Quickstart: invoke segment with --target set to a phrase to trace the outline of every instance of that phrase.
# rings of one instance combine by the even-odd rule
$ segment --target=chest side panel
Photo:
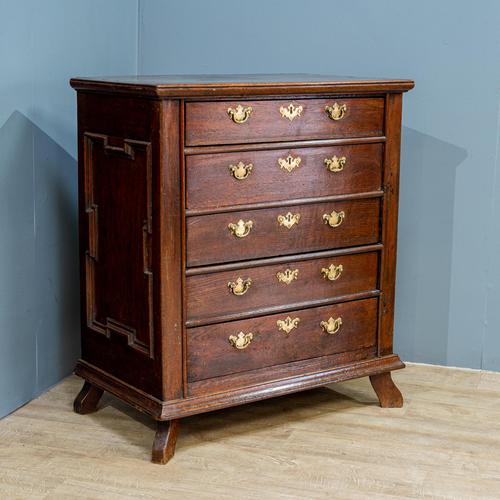
[[[161,301],[162,277],[164,271],[160,257],[161,238],[165,230],[165,220],[159,216],[163,200],[159,197],[158,182],[162,178],[163,152],[160,134],[162,115],[161,102],[122,97],[80,94],[78,99],[79,113],[79,201],[81,264],[82,357],[83,361],[157,398],[163,398],[162,376],[164,375],[162,329],[166,320]]]

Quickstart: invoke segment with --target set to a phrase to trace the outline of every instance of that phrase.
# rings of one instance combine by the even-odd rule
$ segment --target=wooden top
[[[337,92],[350,93],[404,92],[413,88],[415,83],[411,80],[401,79],[364,79],[356,77],[349,77],[326,75],[302,74],[254,74],[252,75],[181,75],[74,78],[70,82],[71,86],[77,90],[100,92],[122,93],[158,97],[187,97],[194,96],[205,97],[214,96],[265,95],[323,93]]]

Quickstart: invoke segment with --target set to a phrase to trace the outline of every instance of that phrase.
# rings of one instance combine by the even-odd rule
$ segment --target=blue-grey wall
[[[140,38],[139,69],[141,74],[174,73],[192,73],[311,72],[363,76],[409,77],[416,80],[416,89],[405,96],[396,321],[396,349],[406,360],[500,370],[500,186],[496,183],[500,74],[500,2],[493,0],[474,2],[450,0],[348,0],[220,0],[216,2],[144,0],[140,2]]]
[[[51,0],[0,0],[0,417],[33,398],[71,372],[79,352],[79,327],[76,192],[76,95],[67,83],[71,76],[90,74],[135,74],[137,67],[137,0],[87,0],[83,1]]]
[[[396,349],[406,360],[500,370],[500,189],[496,173],[499,167],[500,43],[500,2],[493,0],[479,2],[386,0],[220,0],[216,1],[112,0],[43,0],[0,0],[0,335],[0,417],[51,386],[72,370],[79,349],[76,199],[76,145],[75,96],[67,80],[76,75],[194,73],[309,72],[347,75],[415,78],[417,87],[405,97],[402,163],[396,327]]]

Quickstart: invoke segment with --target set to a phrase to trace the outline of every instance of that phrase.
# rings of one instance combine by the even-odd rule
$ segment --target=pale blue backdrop
[[[137,68],[137,0],[92,0],[78,1],[56,0],[0,0],[0,417],[33,398],[71,372],[79,351],[78,263],[77,259],[76,152],[75,94],[68,84],[69,78],[77,74],[135,73]]]
[[[405,360],[500,370],[500,189],[496,173],[499,166],[500,3],[493,0],[479,2],[386,0],[215,0],[94,0],[82,2],[59,0],[0,0],[0,235],[0,417],[35,396],[71,371],[78,352],[75,97],[66,80],[75,75],[194,73],[308,72],[346,75],[414,78],[417,87],[405,96],[396,321],[396,349]]]

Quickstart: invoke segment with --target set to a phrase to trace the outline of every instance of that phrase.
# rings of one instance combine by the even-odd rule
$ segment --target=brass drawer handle
[[[252,284],[252,279],[248,278],[244,280],[239,276],[234,282],[228,282],[227,286],[229,290],[233,295],[240,296],[244,295],[248,290]]]
[[[320,325],[324,332],[331,335],[338,333],[342,325],[342,319],[343,318],[339,317],[335,319],[331,317],[326,321],[321,321]]]
[[[340,105],[336,102],[334,102],[332,106],[327,106],[326,105],[325,110],[329,118],[335,121],[341,120],[344,117],[347,110],[347,105],[345,104]]]
[[[293,280],[294,282],[298,277],[299,270],[297,269],[293,270],[289,269],[284,270],[286,271],[276,273],[276,276],[279,282],[283,283],[287,285],[291,284]]]
[[[251,173],[253,169],[253,165],[254,164],[250,163],[246,165],[242,162],[240,162],[236,165],[231,165],[229,166],[229,170],[231,174],[235,179],[239,180],[243,180],[247,178]]]
[[[341,264],[337,266],[336,267],[333,263],[327,268],[322,268],[321,270],[321,274],[322,272],[324,278],[329,280],[330,281],[334,281],[338,279],[341,275],[343,271],[343,265]]]
[[[295,214],[291,214],[293,213],[289,212],[285,215],[280,215],[276,218],[280,226],[284,226],[288,229],[291,229],[294,225],[299,223],[301,215],[297,213]]]
[[[296,117],[300,117],[303,110],[303,106],[299,105],[300,106],[296,106],[292,103],[291,103],[287,106],[281,106],[280,109],[280,113],[282,117],[291,120],[289,121],[293,121]]]
[[[245,349],[250,344],[253,339],[253,333],[250,332],[245,334],[245,333],[241,331],[237,335],[237,336],[232,335],[228,338],[230,345],[237,349]]]
[[[277,320],[277,324],[278,328],[280,331],[284,331],[287,336],[294,328],[297,328],[300,321],[300,318],[297,317],[292,319],[289,315],[288,317],[287,317],[283,320]]]
[[[337,227],[341,225],[345,219],[345,212],[343,211],[337,212],[334,210],[329,214],[323,214],[323,219],[326,225],[327,224],[333,228]]]
[[[250,232],[253,226],[253,221],[250,220],[245,222],[241,218],[236,224],[232,223],[228,224],[228,228],[231,233],[232,234],[237,237],[240,238],[246,237]]]
[[[252,106],[245,107],[238,105],[236,109],[229,107],[226,112],[233,122],[237,124],[241,124],[246,122],[250,116],[253,110]]]
[[[291,173],[294,169],[299,167],[301,162],[301,158],[298,156],[294,158],[293,156],[289,155],[284,159],[285,158],[280,158],[278,159],[278,163],[281,169],[283,169],[290,173],[290,171]]]
[[[347,160],[345,156],[339,157],[338,157],[334,155],[332,158],[327,158],[323,161],[329,171],[332,172],[338,172],[342,171],[345,165]]]

